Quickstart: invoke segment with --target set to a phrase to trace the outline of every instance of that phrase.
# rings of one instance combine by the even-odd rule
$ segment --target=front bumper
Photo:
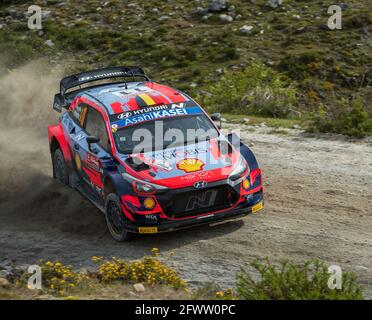
[[[232,209],[228,209],[222,212],[208,214],[197,217],[187,219],[171,220],[163,220],[157,224],[150,226],[147,224],[141,224],[128,221],[127,222],[125,227],[128,232],[135,233],[152,233],[150,234],[175,231],[198,226],[212,224],[235,219],[243,217],[252,213],[255,213],[263,209],[263,191],[256,195],[254,199],[248,203],[242,203]]]

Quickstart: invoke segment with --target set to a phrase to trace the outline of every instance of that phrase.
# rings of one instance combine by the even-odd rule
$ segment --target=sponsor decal
[[[206,179],[211,177],[214,175],[213,171],[200,171],[202,172],[192,173],[194,174],[185,175],[180,177],[181,181],[184,181],[191,182],[203,179]]]
[[[139,233],[142,234],[151,234],[156,233],[158,232],[158,228],[156,227],[139,227],[138,230]]]
[[[137,110],[126,112],[121,113],[117,115],[110,116],[110,121],[115,123],[120,128],[127,126],[134,125],[138,123],[171,117],[184,116],[189,115],[200,114],[204,114],[201,108],[197,106],[188,107],[186,103],[179,103],[177,104],[165,105],[148,107]]]
[[[252,207],[252,213],[256,213],[263,209],[263,202],[261,202]]]
[[[156,153],[153,157],[155,159],[160,158],[163,160],[171,160],[175,158],[181,157],[184,158],[195,157],[199,155],[200,154],[204,154],[208,153],[208,149],[199,147],[201,148],[185,149],[178,150],[176,149],[171,149],[173,150],[167,149],[165,150],[160,153]]]
[[[115,133],[116,133],[118,129],[118,125],[117,124],[113,124],[111,128],[112,128],[112,132]]]
[[[167,171],[171,171],[172,170],[172,166],[165,160],[153,159],[155,160],[150,160],[150,164],[154,166]]]
[[[116,71],[118,72],[112,72],[97,74],[87,76],[83,76],[78,79],[79,81],[80,82],[93,80],[98,79],[111,77],[124,76],[128,75],[128,73],[126,72]]]
[[[153,222],[154,223],[158,221],[158,216],[152,214],[150,215],[145,215],[145,219],[150,222]]]
[[[186,158],[177,163],[177,168],[186,172],[187,173],[193,172],[200,171],[203,169],[204,164],[200,159],[192,158]]]
[[[79,133],[75,136],[75,139],[78,141],[80,141],[86,137],[87,136],[83,133],[81,132]]]
[[[209,182],[203,181],[198,181],[193,184],[194,188],[198,189],[202,189],[207,187],[208,183]]]
[[[153,112],[164,110],[180,108],[185,108],[187,104],[183,103],[179,103],[177,104],[163,105],[148,107],[137,110],[120,113],[119,115],[116,115],[117,119],[121,120],[132,116],[141,115],[148,113]]]
[[[87,156],[87,166],[94,170],[95,171],[100,172],[100,163],[98,158],[88,153]]]

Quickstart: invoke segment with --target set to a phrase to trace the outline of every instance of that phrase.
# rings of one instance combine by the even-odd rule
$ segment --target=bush
[[[330,106],[321,104],[318,109],[318,113],[313,114],[309,129],[310,132],[327,132],[338,133],[358,138],[362,138],[368,135],[372,135],[372,120],[365,108],[360,98],[357,98],[350,102],[344,100],[336,101]]]
[[[208,96],[199,96],[199,98],[210,111],[215,111],[233,113],[250,114],[263,116],[280,117],[287,117],[291,112],[297,103],[296,90],[287,86],[281,79],[280,75],[262,64],[252,64],[243,71],[233,73],[229,73],[222,77],[219,82],[207,88]]]
[[[327,267],[324,263],[317,260],[313,260],[304,263],[302,266],[298,266],[293,263],[287,262],[282,263],[279,269],[269,263],[262,264],[257,261],[251,264],[258,272],[260,277],[260,281],[254,281],[248,272],[242,270],[237,277],[237,293],[239,299],[254,300],[358,300],[363,298],[361,286],[357,282],[356,276],[352,273],[347,272],[343,272],[342,279],[342,289],[329,289],[328,284],[329,276]]]
[[[306,52],[286,55],[280,62],[278,67],[280,71],[284,72],[293,79],[302,80],[306,78],[311,75],[316,75],[318,71],[322,68],[323,63],[322,62],[322,53],[315,51],[308,51]]]
[[[100,263],[98,270],[98,279],[104,282],[110,282],[119,280],[137,283],[138,282],[146,284],[150,286],[159,285],[163,285],[178,289],[184,289],[187,287],[187,283],[172,269],[157,259],[158,249],[154,248],[152,251],[152,256],[150,257],[145,256],[141,260],[126,262],[118,258],[114,258],[101,262],[101,258],[97,257],[93,257],[95,261]]]

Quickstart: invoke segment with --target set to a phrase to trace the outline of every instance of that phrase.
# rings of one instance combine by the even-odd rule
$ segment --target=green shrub
[[[343,99],[335,102],[330,106],[321,104],[319,107],[318,112],[313,115],[309,128],[309,132],[327,132],[338,133],[358,138],[362,138],[368,135],[372,135],[372,119],[366,110],[360,98],[356,98],[351,103]]]
[[[252,64],[243,71],[229,73],[224,76],[215,84],[206,89],[209,95],[199,96],[199,100],[203,102],[206,108],[212,111],[216,111],[232,113],[248,114],[273,117],[287,117],[290,113],[297,103],[296,90],[288,86],[281,79],[280,75],[269,68],[262,64]]]
[[[342,289],[329,289],[328,284],[329,276],[326,264],[317,260],[313,260],[304,263],[302,266],[298,266],[293,263],[285,262],[278,268],[269,263],[262,264],[257,261],[251,264],[259,274],[260,278],[257,282],[252,278],[248,272],[242,270],[237,277],[237,293],[239,299],[254,300],[358,300],[363,298],[361,286],[357,282],[356,276],[352,273],[348,272],[343,272],[342,277]]]
[[[306,78],[311,75],[315,75],[322,67],[322,54],[317,51],[307,51],[302,53],[288,54],[280,61],[279,66],[280,71],[284,72],[293,79],[302,80]]]

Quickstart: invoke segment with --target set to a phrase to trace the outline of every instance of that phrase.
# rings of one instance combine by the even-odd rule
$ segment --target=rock
[[[190,86],[190,88],[196,88],[198,86],[197,83],[192,83],[188,86]]]
[[[231,22],[233,21],[233,17],[229,15],[225,14],[221,14],[219,17],[222,22]]]
[[[364,266],[357,266],[357,269],[365,271],[368,271],[368,268]]]
[[[204,15],[202,18],[202,20],[206,21],[207,20],[213,15],[211,14],[206,14],[208,15]]]
[[[237,16],[236,15],[236,9],[234,5],[232,5],[228,7],[228,14],[233,17]]]
[[[293,15],[292,17],[296,19],[301,19],[301,16],[299,15]]]
[[[211,12],[221,12],[228,9],[228,5],[226,0],[212,0],[209,2],[208,9]]]
[[[13,18],[17,18],[21,16],[20,15],[17,11],[17,10],[13,8],[9,8],[7,11],[8,15]]]
[[[46,295],[41,295],[36,297],[35,300],[59,300],[59,299],[51,295],[45,294]]]
[[[138,284],[134,284],[133,287],[134,288],[136,292],[145,292],[145,288],[143,284],[141,283],[136,283]]]
[[[272,8],[276,8],[281,5],[282,5],[283,1],[284,0],[269,0],[267,4],[268,5]]]
[[[250,119],[248,118],[244,118],[243,121],[244,123],[248,124],[250,121]]]
[[[153,8],[151,11],[152,13],[157,14],[159,13],[159,9],[157,8]]]
[[[4,27],[2,26],[4,25],[0,24],[0,30]]]
[[[252,26],[245,25],[243,26],[239,29],[240,32],[244,34],[248,34],[252,32],[250,31],[252,31],[254,27]]]
[[[164,21],[169,19],[170,17],[166,15],[162,16],[157,19],[160,21]]]
[[[206,9],[202,7],[197,7],[195,11],[195,14],[202,16],[204,16],[208,14],[208,9]]]
[[[47,40],[46,42],[45,40],[45,45],[47,45],[49,47],[54,47],[55,44],[54,44],[52,40]]]
[[[291,127],[293,127],[293,129],[301,129],[301,126],[297,124],[295,124]]]
[[[10,283],[7,279],[3,278],[0,278],[0,287],[2,288],[6,288],[10,287]]]

